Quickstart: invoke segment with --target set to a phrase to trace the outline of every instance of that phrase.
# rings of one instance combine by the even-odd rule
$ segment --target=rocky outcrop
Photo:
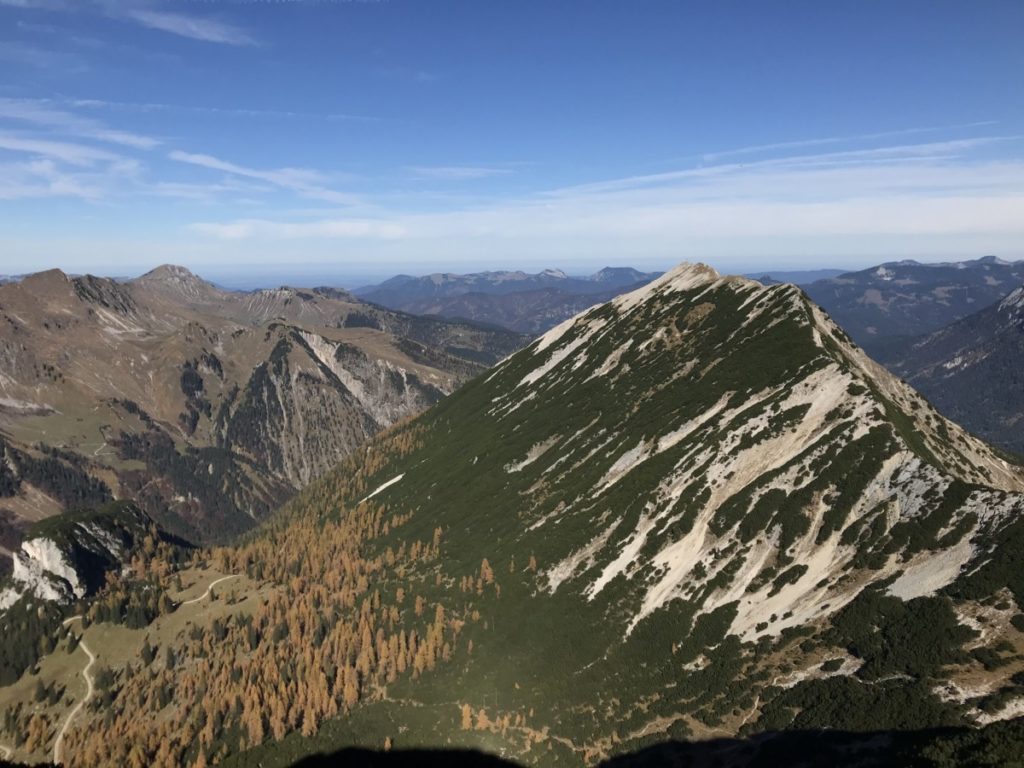
[[[67,604],[91,594],[102,586],[107,572],[120,568],[146,535],[160,536],[151,519],[133,505],[121,503],[106,506],[100,510],[74,513],[46,521],[33,530],[14,555],[11,582],[0,594],[0,610],[8,607],[22,596],[30,595],[42,600]]]

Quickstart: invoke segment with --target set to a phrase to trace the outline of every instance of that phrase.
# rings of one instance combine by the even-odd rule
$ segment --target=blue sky
[[[300,0],[0,0],[0,274],[53,267],[127,276],[163,262],[180,263],[218,279],[246,274],[248,281],[350,279],[394,273],[555,266],[582,273],[609,263],[661,269],[682,260],[705,260],[727,271],[865,265],[895,258],[1024,257],[1024,2],[571,2],[560,0],[304,2]]]

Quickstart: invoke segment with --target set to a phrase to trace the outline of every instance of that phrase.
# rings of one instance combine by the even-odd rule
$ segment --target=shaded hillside
[[[1019,288],[1003,300],[929,335],[909,341],[890,356],[890,367],[925,395],[944,414],[985,439],[1010,451],[1024,454],[1024,288]]]
[[[898,349],[904,338],[930,333],[998,301],[1024,281],[1024,262],[1005,262],[991,255],[974,261],[935,264],[910,261],[893,262],[819,281],[803,286],[808,295],[828,313],[860,345],[878,359],[886,359],[891,347]]]
[[[360,297],[381,305],[418,314],[467,319],[501,326],[532,335],[545,331],[581,311],[645,284],[660,273],[643,273],[631,268],[613,268],[607,267],[588,277],[571,277],[558,270],[546,270],[535,275],[518,272],[489,272],[459,275],[445,273],[418,277],[400,275],[377,286],[369,286],[356,291]]]
[[[629,290],[629,286],[594,293],[568,294],[557,289],[551,288],[505,294],[468,293],[449,298],[425,300],[408,304],[407,310],[429,315],[467,319],[494,324],[533,336],[540,334],[561,322],[591,307],[609,300]],[[640,287],[644,283],[636,283],[631,288]]]
[[[723,738],[699,742],[673,742],[661,743],[602,762],[599,768],[651,768],[669,765],[690,768],[773,768],[784,765],[793,768],[829,768],[847,766],[859,768],[887,768],[896,764],[908,768],[952,768],[962,766],[1011,766],[1024,752],[1024,730],[1018,723],[999,723],[980,729],[939,729],[922,731],[849,733],[830,730],[810,732],[785,732],[761,734],[748,740]],[[293,764],[294,768],[324,768],[342,765],[353,768],[402,768],[406,766],[463,766],[475,768],[512,768],[519,764],[480,752],[448,750],[394,750],[389,752],[350,748],[333,753],[305,758]],[[251,759],[234,763],[240,766],[254,764]],[[274,768],[274,763],[260,763],[266,768]]]

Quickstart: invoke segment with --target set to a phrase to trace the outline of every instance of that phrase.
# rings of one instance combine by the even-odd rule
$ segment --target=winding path
[[[184,601],[178,605],[181,606],[197,603],[210,596],[213,587],[222,582],[234,578],[238,578],[237,574],[222,577],[214,581],[209,585],[204,593],[198,597],[185,601]]]
[[[94,694],[94,684],[90,671],[96,660],[95,654],[89,649],[84,640],[84,636],[80,636],[79,645],[89,658],[87,665],[83,668],[82,673],[87,685],[87,692],[84,698],[70,711],[55,739],[53,753],[53,762],[58,765],[62,763],[64,740],[67,731],[71,724],[84,706]],[[209,585],[203,594],[198,597],[180,603],[181,606],[197,603],[209,597],[217,584],[239,576],[235,574],[218,578]],[[65,620],[61,626],[66,626],[83,618],[80,614]],[[0,746],[0,750],[5,752],[4,759],[9,758],[13,751],[6,747]]]
[[[87,685],[87,692],[85,696],[69,713],[54,742],[53,762],[58,765],[62,763],[64,737],[69,727],[75,718],[94,693],[94,685],[90,670],[96,660],[96,656],[84,642],[84,636],[80,636],[79,645],[89,658],[88,664],[83,668],[82,673]],[[62,626],[67,626],[74,621],[83,619],[80,614],[69,618],[64,621]]]

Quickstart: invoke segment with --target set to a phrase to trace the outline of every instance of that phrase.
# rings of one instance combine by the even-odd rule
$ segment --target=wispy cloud
[[[310,222],[282,222],[259,219],[243,219],[225,223],[195,223],[190,228],[195,232],[224,240],[239,240],[265,236],[281,239],[305,239],[309,238],[394,240],[402,238],[405,234],[403,226],[399,223],[369,219],[354,219],[328,219]]]
[[[184,163],[234,175],[263,181],[312,199],[317,199],[342,205],[355,205],[361,202],[358,198],[352,195],[335,191],[324,186],[325,179],[322,174],[312,170],[300,168],[286,168],[263,170],[244,166],[204,154],[196,154],[175,150],[169,154],[170,159]]]
[[[639,175],[588,183],[552,190],[550,194],[557,195],[606,192],[738,174],[750,174],[773,169],[885,164],[896,162],[932,161],[953,159],[982,146],[1020,138],[1013,136],[990,136],[974,138],[823,153],[792,155],[750,162],[710,165],[652,174]]]
[[[65,0],[0,0],[0,6],[47,11],[89,12],[137,24],[141,26],[197,41],[238,46],[256,45],[257,41],[245,30],[228,22],[206,16],[158,9],[145,0],[76,0],[72,2]]]
[[[52,163],[36,163],[34,164],[0,164],[0,200],[14,200],[56,197],[71,197],[86,200],[96,200],[102,196],[102,190],[98,187],[82,183],[71,176],[59,173]]]
[[[996,125],[999,121],[978,121],[970,123],[955,125],[919,127],[880,132],[818,138],[805,139],[774,143],[753,145],[703,154],[701,157],[704,163],[714,163],[726,158],[754,154],[759,154],[784,150],[803,149],[811,147],[862,142],[918,134],[969,129]]]
[[[134,21],[145,27],[166,32],[183,37],[199,41],[240,46],[256,45],[256,41],[247,33],[238,27],[218,20],[179,13],[138,8],[123,10],[115,8],[110,11],[113,16]]]
[[[239,202],[239,195],[260,196],[272,191],[272,187],[265,185],[229,180],[218,183],[158,182],[150,185],[145,191],[151,195],[211,204],[221,201],[224,195],[231,195],[234,202]]]
[[[116,154],[97,148],[76,143],[62,142],[0,134],[0,150],[21,153],[58,160],[76,166],[90,166],[100,162],[113,162],[123,159]]]
[[[67,111],[50,107],[47,102],[38,100],[23,100],[0,98],[0,119],[7,119],[47,127],[69,135],[140,149],[151,149],[159,145],[160,141],[150,137],[110,128],[98,121],[76,115]]]
[[[65,7],[66,3],[61,0],[0,0],[0,6],[31,9],[56,9]]]
[[[494,204],[435,212],[393,212],[372,218],[326,217],[304,222],[253,218],[195,224],[191,231],[223,240],[280,239],[396,241],[417,254],[441,249],[449,256],[476,252],[484,240],[494,252],[566,248],[598,254],[630,253],[637,257],[672,254],[679,258],[747,248],[756,241],[759,253],[768,248],[805,249],[823,243],[834,251],[837,243],[870,241],[934,243],[942,238],[989,237],[1005,241],[1024,237],[1024,161],[979,159],[978,150],[1008,137],[981,138],[804,155],[612,180]]]
[[[377,117],[350,113],[321,113],[300,111],[254,108],[193,105],[155,102],[134,102],[97,99],[73,99],[68,102],[74,107],[137,112],[179,112],[234,116],[247,118],[252,117],[284,118],[291,119],[317,119],[333,121],[373,122],[381,119]]]
[[[8,200],[65,197],[75,198],[89,202],[96,202],[108,197],[114,188],[133,182],[139,172],[139,165],[130,159],[118,159],[108,163],[93,165],[69,165],[61,159],[48,156],[39,155],[28,160],[0,164],[0,200]]]
[[[406,169],[418,177],[437,180],[447,180],[456,181],[480,179],[510,174],[512,170],[508,168],[475,166],[413,166]]]

